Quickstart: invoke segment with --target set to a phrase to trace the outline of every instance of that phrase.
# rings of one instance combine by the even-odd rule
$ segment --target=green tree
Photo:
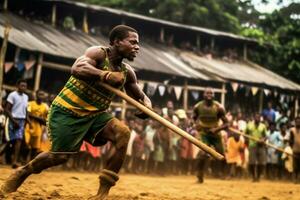
[[[300,20],[297,16],[299,4],[291,4],[291,5],[278,11],[274,11],[273,13],[264,15],[257,25],[257,28],[247,28],[242,31],[242,33],[244,36],[256,38],[260,41],[261,47],[261,51],[252,52],[251,57],[253,60],[263,65],[263,66],[267,66],[272,70],[280,74],[285,76],[298,83],[300,83]],[[296,18],[292,17],[296,14]]]

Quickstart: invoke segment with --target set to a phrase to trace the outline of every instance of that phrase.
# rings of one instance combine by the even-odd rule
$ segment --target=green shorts
[[[99,140],[98,137],[96,142],[96,137],[113,117],[112,115],[106,112],[100,113],[94,116],[82,117],[75,116],[71,113],[58,106],[52,105],[48,117],[48,129],[49,135],[51,142],[51,152],[62,153],[74,153],[79,151],[83,141],[85,140],[95,146],[103,145],[107,142],[105,139]]]
[[[201,137],[201,141],[207,145],[215,148],[216,151],[221,154],[224,155],[224,149],[221,135],[219,134],[211,134],[203,132],[200,132]]]

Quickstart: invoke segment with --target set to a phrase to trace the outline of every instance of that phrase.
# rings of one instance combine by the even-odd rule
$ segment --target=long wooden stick
[[[151,110],[121,91],[111,86],[104,83],[100,83],[100,85],[122,98],[140,110],[148,115],[152,118],[157,121],[164,126],[165,126],[181,136],[188,140],[195,145],[215,158],[221,160],[225,157],[208,146],[186,132],[176,126],[156,113]]]
[[[4,35],[1,49],[0,56],[0,106],[2,103],[2,93],[3,77],[3,69],[5,58],[7,47],[7,45],[9,34],[11,27],[10,25],[6,24],[4,31]]]
[[[230,131],[239,135],[245,136],[244,137],[257,142],[259,142],[261,141],[257,138],[246,134],[233,128],[229,128]],[[288,155],[292,156],[292,154],[290,154],[284,151],[284,149],[278,147],[272,144],[264,142],[263,144],[269,147],[276,149],[276,150],[281,152],[284,153],[288,154]]]

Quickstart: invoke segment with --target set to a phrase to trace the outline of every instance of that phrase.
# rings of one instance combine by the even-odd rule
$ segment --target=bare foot
[[[9,176],[4,182],[0,189],[0,194],[4,195],[5,194],[11,193],[16,191],[18,188],[25,180],[28,176],[29,175],[23,168],[19,168]]]

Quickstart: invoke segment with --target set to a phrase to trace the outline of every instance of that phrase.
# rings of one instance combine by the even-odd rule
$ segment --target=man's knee
[[[112,119],[114,120],[111,123],[112,129],[116,137],[116,139],[115,144],[117,149],[124,148],[126,148],[130,137],[130,129],[122,122],[116,119]]]

